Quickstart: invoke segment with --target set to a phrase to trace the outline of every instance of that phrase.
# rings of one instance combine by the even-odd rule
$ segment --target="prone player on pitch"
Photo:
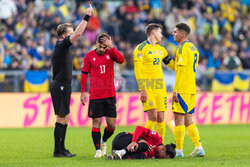
[[[123,132],[118,134],[114,139],[112,143],[112,152],[113,154],[110,159],[136,159],[155,158],[174,158],[176,154],[175,149],[175,144],[170,143],[172,144],[163,145],[162,141],[162,137],[160,136],[158,132],[139,126],[137,126],[134,132],[135,133],[129,133]]]

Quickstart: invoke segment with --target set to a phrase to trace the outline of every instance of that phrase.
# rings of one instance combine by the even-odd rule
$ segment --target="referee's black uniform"
[[[70,36],[68,36],[64,38],[64,39],[60,41],[58,40],[52,53],[51,64],[52,64],[53,80],[51,84],[50,91],[52,99],[54,110],[56,115],[58,115],[62,117],[66,117],[70,112],[71,85],[72,75],[72,57],[70,54],[70,48],[72,44],[70,40]],[[67,124],[63,124],[56,122],[55,127],[54,133],[55,143],[54,153],[53,156],[56,157],[70,157],[75,156],[75,154],[71,154],[68,150],[65,149],[65,145],[64,144],[67,126]]]
[[[53,104],[55,113],[57,115],[62,114],[66,115],[70,113],[70,109],[69,108],[70,104],[71,90],[72,70],[72,57],[70,54],[70,48],[72,44],[70,41],[70,36],[66,36],[62,41],[57,41],[57,42],[54,49],[52,53],[52,57],[51,61],[53,74],[53,79],[50,90]]]

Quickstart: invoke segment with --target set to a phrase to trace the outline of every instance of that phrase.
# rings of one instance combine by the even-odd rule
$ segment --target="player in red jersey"
[[[105,155],[107,149],[106,142],[108,138],[112,135],[115,129],[116,117],[117,117],[116,106],[116,96],[114,82],[114,61],[121,64],[125,61],[121,53],[114,47],[110,36],[106,33],[101,33],[97,38],[96,44],[97,48],[87,53],[84,59],[83,63],[81,79],[81,95],[80,99],[82,104],[85,105],[85,101],[86,97],[85,92],[85,88],[87,80],[89,73],[90,80],[89,97],[90,99],[89,104],[88,115],[92,120],[92,137],[96,150],[95,157],[101,157]],[[104,131],[103,137],[101,138],[100,128],[102,121],[102,116],[106,117],[107,126]]]
[[[174,158],[176,154],[175,149],[176,148],[175,144],[170,143],[172,144],[163,145],[162,141],[162,137],[155,131],[139,126],[137,126],[134,132],[135,133],[129,133],[123,132],[118,134],[114,139],[112,143],[112,150],[113,154],[112,159],[136,159],[155,158]]]

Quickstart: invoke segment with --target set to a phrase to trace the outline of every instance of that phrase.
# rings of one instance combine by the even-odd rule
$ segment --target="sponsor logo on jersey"
[[[137,56],[137,58],[141,58],[141,53],[138,53]]]
[[[151,132],[153,135],[157,134],[155,133],[157,132],[152,130]]]
[[[61,86],[60,88],[62,92],[64,88],[64,87],[65,86]]]

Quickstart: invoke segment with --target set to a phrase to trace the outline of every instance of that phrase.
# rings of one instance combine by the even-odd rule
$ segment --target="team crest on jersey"
[[[162,51],[159,51],[159,54],[162,55]]]
[[[152,130],[151,132],[153,135],[157,134],[155,133],[157,132]]]
[[[179,62],[183,61],[182,57],[181,59],[180,57],[178,61]]]
[[[151,101],[149,101],[149,106],[153,106],[153,102]]]
[[[97,60],[95,59],[97,58],[93,58],[93,61]]]
[[[141,58],[141,53],[138,53],[137,56],[137,58]]]
[[[110,59],[109,54],[108,56],[107,54],[106,59]]]

